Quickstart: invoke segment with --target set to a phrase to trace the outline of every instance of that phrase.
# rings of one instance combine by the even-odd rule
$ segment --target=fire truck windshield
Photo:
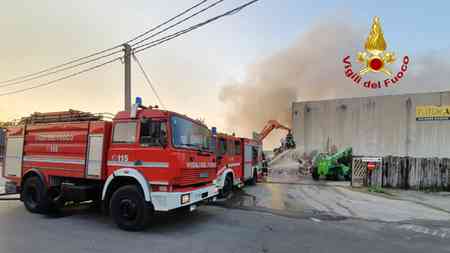
[[[172,116],[171,120],[172,136],[172,142],[175,147],[187,148],[196,149],[204,151],[210,151],[210,146],[211,134],[208,128],[199,124],[193,122],[187,119],[177,116]]]

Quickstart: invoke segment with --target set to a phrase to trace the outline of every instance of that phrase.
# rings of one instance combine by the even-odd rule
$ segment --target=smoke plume
[[[350,80],[345,78],[342,60],[345,55],[354,55],[361,50],[368,31],[342,22],[331,22],[318,24],[304,34],[291,46],[250,67],[247,72],[247,78],[243,81],[231,81],[221,90],[220,99],[227,107],[226,122],[229,128],[245,136],[250,136],[253,131],[259,131],[269,119],[275,119],[286,125],[290,125],[291,121],[290,109],[293,102],[300,101],[376,95],[434,91],[445,89],[450,76],[450,66],[448,62],[435,55],[412,57],[407,76],[398,86],[377,90],[371,90],[356,86]],[[269,148],[279,145],[279,140],[285,133],[277,133],[265,141],[265,147]],[[392,66],[392,70],[398,70],[400,66]]]

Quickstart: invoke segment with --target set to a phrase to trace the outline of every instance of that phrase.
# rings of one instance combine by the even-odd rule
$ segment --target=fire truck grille
[[[211,182],[213,180],[216,173],[214,168],[184,168],[182,171],[181,179],[179,180],[179,184],[182,185],[190,185],[207,182]]]

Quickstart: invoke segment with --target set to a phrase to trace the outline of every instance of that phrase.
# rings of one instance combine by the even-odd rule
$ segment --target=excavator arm
[[[269,120],[262,130],[259,135],[259,140],[262,141],[275,129],[282,129],[288,131],[290,134],[291,130],[290,128],[283,125],[282,124],[275,120]]]
[[[275,129],[282,129],[288,131],[286,137],[282,143],[281,147],[274,149],[274,151],[275,155],[276,155],[287,149],[292,149],[296,148],[296,144],[294,140],[293,136],[289,127],[283,125],[277,121],[275,120],[269,120],[259,134],[259,140],[262,144],[262,141]]]

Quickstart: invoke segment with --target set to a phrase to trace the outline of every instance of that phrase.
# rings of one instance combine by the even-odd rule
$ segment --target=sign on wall
[[[446,120],[450,120],[450,106],[417,106],[416,109],[416,121],[435,121]]]

